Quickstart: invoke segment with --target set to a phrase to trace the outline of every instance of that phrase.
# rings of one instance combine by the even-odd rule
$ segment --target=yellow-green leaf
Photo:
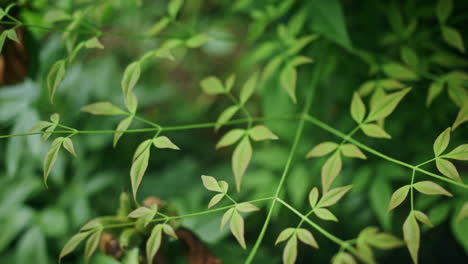
[[[388,63],[381,66],[384,68],[382,68],[385,74],[390,77],[393,78],[400,80],[407,80],[409,81],[414,80],[418,80],[419,78],[417,74],[413,71],[406,67],[398,63]]]
[[[401,187],[394,192],[391,197],[389,203],[387,210],[387,211],[391,211],[392,210],[401,204],[406,198],[410,189],[410,186],[408,185],[404,185],[406,186]]]
[[[432,82],[429,88],[429,89],[426,101],[426,105],[428,106],[432,103],[434,99],[438,97],[442,91],[444,87],[444,83],[441,81],[436,81]]]
[[[163,17],[163,18],[154,24],[146,33],[146,35],[150,36],[154,36],[156,35],[165,28],[166,28],[169,23],[170,23],[170,19],[167,17]]]
[[[211,208],[212,207],[221,201],[221,200],[224,196],[225,194],[223,193],[219,193],[221,194],[217,194],[213,196],[208,205],[208,208]]]
[[[126,131],[130,125],[134,117],[130,116],[121,121],[117,126],[116,130],[119,131]],[[115,147],[116,146],[119,140],[123,134],[122,132],[117,132],[114,134],[113,147]]]
[[[60,84],[63,80],[66,72],[66,65],[64,60],[57,60],[51,68],[47,76],[47,83],[49,94],[50,99],[53,104],[53,102],[54,96]]]
[[[151,146],[152,142],[152,140],[150,139],[148,139],[139,144],[137,148],[134,153],[132,160],[133,163],[145,150],[146,150]]]
[[[391,139],[391,137],[383,128],[378,125],[374,124],[364,124],[360,126],[362,127],[361,128],[364,133],[365,134],[370,137]]]
[[[126,101],[130,98],[129,97],[132,92],[134,87],[140,78],[141,70],[140,62],[139,61],[129,64],[125,69],[123,77],[121,81],[121,84],[125,101]]]
[[[183,4],[184,0],[171,0],[168,5],[167,7],[167,11],[170,16],[170,17],[174,19],[177,15]]]
[[[309,199],[309,203],[311,207],[311,208],[315,208],[315,207],[317,204],[319,193],[319,191],[317,187],[314,187],[310,192],[308,197]]]
[[[96,115],[122,115],[127,114],[123,110],[109,102],[98,102],[96,103],[90,104],[85,106],[80,109],[81,111],[90,113]]]
[[[399,103],[403,98],[411,89],[407,88],[398,92],[391,93],[381,97],[374,102],[376,103],[371,105],[371,106],[369,115],[366,120],[367,122],[372,121],[383,119],[390,115],[394,110]]]
[[[252,147],[250,141],[248,137],[244,137],[236,147],[232,156],[232,167],[235,178],[237,190],[239,191],[241,186],[242,178],[250,162],[252,154]]]
[[[430,227],[433,227],[433,225],[428,216],[422,212],[417,210],[414,210],[414,214],[417,220],[426,225]]]
[[[323,166],[321,170],[321,176],[323,192],[326,193],[336,177],[337,177],[341,170],[342,165],[341,156],[339,152],[335,152],[334,154],[330,156]]]
[[[42,130],[52,125],[53,125],[53,123],[45,121],[40,121],[34,125],[28,132],[29,133]]]
[[[338,145],[337,143],[333,142],[322,142],[310,150],[306,156],[306,158],[316,157],[320,157],[328,154],[337,149]]]
[[[256,141],[269,140],[275,140],[279,138],[269,129],[266,126],[262,125],[258,125],[249,130],[249,135],[252,139]]]
[[[443,157],[451,159],[460,160],[468,160],[468,144],[464,144],[457,147],[453,150],[447,154],[443,155]]]
[[[365,159],[367,158],[363,152],[356,146],[353,144],[345,144],[341,146],[340,149],[344,156],[355,158]]]
[[[146,245],[147,263],[153,263],[153,259],[159,249],[161,244],[162,234],[162,226],[163,225],[159,224],[152,229],[151,234],[146,243]]]
[[[44,167],[44,182],[47,187],[47,180],[51,170],[52,170],[53,166],[56,161],[58,154],[58,152],[63,143],[64,139],[63,137],[57,137],[51,144],[49,150],[46,155],[44,161],[43,165]]]
[[[364,104],[361,98],[357,92],[355,92],[351,103],[351,108],[350,110],[352,118],[359,124],[363,121],[366,113],[366,109]]]
[[[242,88],[240,92],[240,104],[242,105],[246,103],[253,93],[257,85],[258,77],[258,72],[255,72],[245,83]]]
[[[210,176],[202,175],[201,177],[203,185],[207,190],[217,192],[223,192],[223,191],[219,185],[217,180],[214,177]]]
[[[404,240],[410,253],[413,263],[417,264],[418,262],[418,254],[420,243],[420,232],[418,224],[413,214],[411,213],[410,213],[405,221],[403,225],[403,232]]]
[[[280,82],[282,87],[287,93],[294,103],[296,103],[297,99],[296,98],[296,91],[297,73],[296,69],[290,65],[284,67],[280,74]]]
[[[232,233],[237,240],[241,246],[241,247],[245,249],[246,247],[244,236],[244,221],[240,214],[235,210],[234,210],[231,218],[230,227]]]
[[[436,12],[439,22],[443,24],[444,23],[445,23],[447,19],[450,15],[451,14],[453,9],[453,5],[452,0],[439,0],[436,7]]]
[[[433,150],[436,157],[437,157],[442,153],[444,152],[448,145],[450,141],[450,134],[451,128],[449,127],[440,134],[436,139],[433,145]]]
[[[236,205],[236,210],[240,212],[251,212],[258,211],[259,209],[259,208],[250,203],[246,202],[243,202]]]
[[[286,228],[279,234],[275,243],[275,245],[276,245],[288,239],[294,233],[296,229],[294,228]]]
[[[143,152],[132,164],[130,172],[130,176],[131,180],[132,190],[134,198],[136,198],[136,194],[139,186],[146,170],[147,169],[150,153],[150,149],[148,148],[143,151]]]
[[[186,41],[186,46],[190,48],[197,48],[203,45],[209,40],[210,40],[210,36],[205,33],[201,33],[192,37]]]
[[[319,248],[319,247],[314,237],[311,232],[306,229],[302,228],[301,228],[297,230],[297,236],[299,240],[308,245],[315,248]]]
[[[102,228],[94,232],[93,233],[88,239],[85,245],[85,251],[84,253],[85,261],[88,261],[92,255],[93,255],[97,248],[97,247],[99,244],[102,232]]]
[[[222,82],[216,77],[211,76],[202,80],[200,83],[201,86],[203,91],[207,94],[212,95],[225,93],[225,91]]]
[[[65,139],[64,137],[63,143],[63,147],[70,153],[74,156],[76,156],[76,154],[72,140],[70,138],[66,137]]]
[[[452,194],[439,185],[433,182],[429,181],[422,181],[415,183],[413,186],[416,190],[424,194],[433,195],[445,195],[450,197],[454,196]]]
[[[468,202],[465,202],[458,213],[457,218],[456,216],[456,221],[459,222],[463,220],[464,219],[468,218]]]
[[[338,222],[338,220],[335,215],[328,210],[329,209],[321,208],[317,208],[314,210],[314,214],[318,217],[323,220],[329,221],[333,221]]]
[[[172,226],[168,224],[164,224],[163,227],[164,234],[165,233],[169,236],[175,239],[179,239],[178,238]]]
[[[317,205],[317,207],[328,207],[333,205],[337,203],[352,187],[352,185],[349,185],[345,186],[332,189],[325,193],[320,200]]]
[[[296,235],[293,235],[287,242],[283,252],[283,264],[294,264],[296,260],[297,256],[297,239]]]
[[[65,256],[69,254],[75,250],[77,246],[89,236],[93,231],[91,230],[92,231],[82,232],[76,234],[68,240],[64,247],[63,248],[60,253],[59,260],[63,258]]]
[[[231,219],[233,214],[235,210],[235,208],[232,208],[228,210],[223,214],[222,220],[221,218],[220,229],[223,230],[224,228],[224,227],[229,220]]]
[[[231,106],[226,109],[221,113],[216,122],[215,129],[215,131],[218,131],[221,126],[225,123],[229,121],[237,112],[239,110],[239,106],[235,105],[234,105],[232,106]]]
[[[216,146],[216,150],[217,149],[224,147],[229,146],[235,143],[244,135],[245,135],[245,130],[243,129],[232,129],[223,136],[219,141]]]
[[[104,49],[104,47],[102,43],[101,43],[97,37],[93,37],[93,38],[87,40],[84,45],[85,47],[90,49],[91,48],[95,48]]]
[[[467,121],[468,121],[468,103],[465,103],[461,108],[457,115],[456,119],[454,122],[453,126],[453,130],[454,130],[459,126]]]
[[[436,166],[439,171],[445,176],[459,182],[462,182],[458,171],[452,162],[451,162],[447,160],[438,158],[437,160],[436,158]]]
[[[158,148],[162,149],[167,148],[172,149],[179,150],[179,147],[174,144],[168,137],[164,136],[160,136],[154,139],[153,138],[153,143],[156,148]]]

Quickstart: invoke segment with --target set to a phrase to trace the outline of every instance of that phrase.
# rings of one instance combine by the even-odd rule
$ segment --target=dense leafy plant
[[[468,119],[468,67],[460,24],[466,20],[467,3],[442,0],[432,3],[405,2],[371,3],[364,9],[345,5],[351,15],[348,27],[339,0],[317,1],[182,1],[81,1],[63,0],[51,5],[46,1],[20,1],[0,9],[0,17],[5,28],[0,35],[0,47],[25,42],[17,36],[19,27],[29,29],[34,38],[49,41],[41,50],[38,76],[0,91],[3,130],[13,128],[0,137],[9,140],[2,156],[6,169],[2,176],[0,223],[7,231],[0,243],[0,252],[9,247],[21,233],[16,251],[6,251],[4,259],[24,264],[34,258],[38,263],[49,263],[45,238],[60,244],[61,252],[53,252],[64,263],[84,243],[84,260],[99,263],[177,263],[183,250],[191,263],[276,263],[282,255],[283,263],[302,262],[309,258],[330,259],[332,263],[372,263],[399,255],[399,248],[406,247],[409,253],[399,258],[416,263],[428,253],[421,238],[429,228],[444,228],[449,217],[453,235],[443,234],[444,238],[456,237],[459,249],[439,255],[465,256],[468,249],[468,186],[463,181],[466,170],[459,161],[468,161],[468,148],[465,123]],[[227,235],[226,225],[243,251],[220,239]],[[191,134],[196,130],[214,129],[217,143],[210,146],[213,134]],[[44,188],[37,179],[38,159],[42,164]],[[353,128],[345,134],[317,117],[321,116],[342,129]],[[122,192],[118,203],[114,197],[130,182],[129,194]],[[59,31],[61,38],[46,38],[47,31]],[[213,249],[209,251],[193,232],[203,240],[213,242]],[[125,47],[116,47],[115,38],[129,41]],[[178,80],[190,91],[176,90]],[[116,58],[125,62],[125,69],[118,69]],[[37,135],[52,142],[46,148]],[[440,97],[445,89],[452,104]],[[88,114],[107,117],[76,115],[78,109]],[[76,158],[76,163],[64,155],[64,150]],[[76,233],[68,237],[69,223]],[[113,135],[113,140],[103,138],[98,134]],[[228,55],[237,53],[234,64]],[[96,197],[107,198],[100,205]],[[217,64],[217,57],[228,57]],[[41,122],[38,116],[50,116]],[[381,23],[381,13],[388,19]],[[393,144],[380,142],[391,139]],[[165,172],[157,176],[160,167]]]

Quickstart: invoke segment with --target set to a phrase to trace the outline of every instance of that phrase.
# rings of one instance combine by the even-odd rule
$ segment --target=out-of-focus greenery
[[[353,137],[392,157],[414,164],[433,158],[432,145],[436,137],[454,122],[460,109],[468,102],[466,78],[460,85],[461,95],[447,94],[446,89],[430,105],[426,105],[429,86],[446,73],[456,71],[467,75],[468,59],[465,52],[444,41],[436,14],[437,1],[391,1],[209,0],[188,0],[184,2],[177,21],[153,36],[148,32],[166,13],[167,0],[115,0],[101,1],[83,0],[31,1],[23,0],[14,8],[15,16],[21,20],[28,35],[26,46],[31,63],[29,76],[18,84],[0,87],[0,135],[26,133],[38,120],[47,120],[51,113],[60,113],[62,124],[82,130],[113,130],[120,120],[116,117],[94,116],[79,111],[82,106],[99,101],[108,101],[123,107],[120,79],[127,65],[170,38],[187,38],[201,32],[207,33],[212,38],[199,49],[178,48],[173,51],[174,60],[158,59],[145,65],[135,91],[139,99],[139,114],[161,125],[181,125],[213,122],[229,104],[228,99],[203,94],[198,83],[211,74],[225,80],[232,72],[237,74],[236,88],[255,71],[261,71],[268,62],[283,50],[291,32],[281,27],[296,19],[303,19],[296,36],[319,33],[319,38],[299,53],[314,59],[314,63],[298,67],[297,104],[293,103],[280,84],[278,73],[258,86],[247,108],[256,117],[277,117],[300,113],[310,89],[313,72],[319,69],[321,73],[312,104],[310,113],[337,129],[346,133],[355,126],[348,111],[352,96],[365,81],[387,78],[381,66],[391,62],[405,63],[400,54],[403,46],[416,54],[415,79],[401,81],[413,88],[385,124],[385,128],[392,136],[391,140],[371,139],[359,132]],[[38,135],[0,139],[0,263],[55,263],[64,244],[87,221],[96,217],[116,214],[121,192],[131,192],[129,173],[133,152],[140,142],[151,137],[153,133],[130,133],[123,136],[116,148],[112,147],[112,134],[84,134],[73,137],[77,156],[60,155],[50,175],[47,190],[42,181],[42,163],[50,143],[43,143]],[[227,128],[223,127],[217,134],[210,128],[166,132],[182,151],[155,151],[138,193],[139,200],[154,195],[177,208],[179,215],[206,210],[210,195],[201,184],[200,175],[212,175],[229,183],[233,191],[235,185],[231,167],[232,148],[215,150],[216,143]],[[346,159],[336,185],[354,184],[353,189],[333,210],[340,222],[320,222],[321,226],[344,240],[354,238],[365,227],[373,225],[402,238],[401,226],[410,209],[408,201],[388,214],[387,209],[391,194],[399,187],[409,183],[412,171],[369,154],[367,160]],[[435,228],[422,228],[422,241],[419,255],[421,263],[457,262],[468,257],[468,220],[456,223],[455,217],[468,196],[466,189],[439,182],[455,196],[451,198],[416,195],[415,206],[428,214]],[[297,120],[273,120],[265,123],[281,139],[255,144],[252,161],[244,176],[242,191],[232,195],[241,201],[273,196],[287,159],[296,130]],[[280,196],[302,213],[310,210],[306,197],[313,186],[320,186],[320,171],[325,158],[305,160],[304,156],[312,146],[324,141],[342,141],[325,131],[307,123]],[[248,250],[241,249],[227,229],[218,231],[222,212],[184,219],[181,224],[195,232],[224,263],[241,263],[247,256],[263,225],[268,207],[263,205],[261,212],[247,217],[245,231]],[[102,30],[99,39],[105,48],[81,51],[69,67],[51,105],[45,80],[53,63],[68,55],[64,34],[68,23],[56,21],[61,14],[86,9],[85,20],[74,33],[79,41],[94,36],[96,29]],[[283,245],[273,246],[277,236],[285,227],[296,226],[300,218],[278,205],[254,263],[280,263]],[[320,250],[299,246],[298,263],[326,263],[340,248],[315,231]],[[460,32],[467,42],[468,1],[453,1],[454,9],[446,23]],[[379,263],[409,263],[410,259],[406,247],[374,253]],[[463,123],[452,133],[451,146],[467,143],[468,127]],[[91,263],[121,263],[99,252],[91,259]],[[75,253],[65,258],[63,263],[83,263],[82,253]],[[467,163],[456,162],[462,179],[467,180]],[[135,122],[131,128],[144,128],[145,124]],[[435,165],[429,164],[427,170],[437,172]],[[417,180],[427,179],[423,174],[417,174]]]

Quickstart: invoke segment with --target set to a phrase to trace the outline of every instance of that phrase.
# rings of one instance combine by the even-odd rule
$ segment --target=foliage
[[[5,73],[17,63],[7,55],[15,47],[29,54],[28,75],[22,82],[0,87],[1,152],[0,225],[4,232],[0,241],[0,258],[9,263],[91,262],[98,263],[204,263],[301,263],[310,261],[340,263],[373,263],[391,260],[435,263],[465,257],[468,251],[468,186],[466,182],[468,99],[468,75],[464,41],[467,4],[461,1],[366,1],[358,3],[334,0],[146,1],[90,1],[86,0],[22,1],[2,5],[0,44],[4,64],[2,84],[10,79]]]

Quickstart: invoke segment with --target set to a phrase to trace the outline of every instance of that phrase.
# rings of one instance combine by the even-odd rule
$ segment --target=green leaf
[[[283,252],[283,263],[286,264],[294,264],[296,260],[297,256],[297,239],[296,235],[293,235],[287,242]]]
[[[345,144],[341,146],[340,149],[344,156],[350,157],[354,158],[367,159],[367,158],[363,152],[356,146],[353,144]]]
[[[323,192],[326,193],[336,177],[337,177],[341,170],[342,164],[341,157],[339,152],[336,152],[332,155],[331,155],[322,167],[321,172],[321,176]]]
[[[436,139],[433,145],[433,150],[436,157],[437,157],[444,152],[448,145],[450,141],[450,134],[451,128],[449,127],[440,134]]]
[[[302,228],[301,228],[297,230],[297,236],[299,240],[308,245],[315,248],[319,248],[319,247],[314,237],[311,232],[306,229]]]
[[[76,156],[76,152],[75,152],[73,143],[71,139],[67,137],[65,139],[64,137],[63,143],[63,147],[70,153],[74,156]]]
[[[97,37],[94,37],[86,41],[84,45],[85,45],[86,48],[95,48],[104,49],[104,47],[102,43],[101,43]]]
[[[321,219],[327,221],[333,221],[338,222],[338,220],[335,215],[328,210],[329,209],[322,208],[318,208],[314,210],[314,214]]]
[[[351,103],[351,110],[350,108],[352,118],[359,124],[362,123],[366,113],[366,109],[364,104],[361,98],[358,93],[355,92]]]
[[[274,133],[269,130],[266,126],[262,125],[257,125],[249,130],[249,135],[252,139],[256,141],[271,140],[277,140],[278,138]]]
[[[154,256],[155,256],[160,247],[162,238],[162,226],[163,225],[159,224],[152,229],[151,234],[146,243],[146,245],[147,263],[153,263]]]
[[[126,131],[130,125],[134,117],[130,116],[121,121],[117,126],[116,130],[119,131]],[[123,134],[122,132],[117,132],[114,134],[113,147],[115,147],[116,146],[119,140]]]
[[[308,35],[300,38],[292,42],[292,46],[286,51],[286,53],[288,56],[295,55],[307,45],[319,37],[315,34],[312,35]],[[294,63],[290,64],[293,65]]]
[[[132,160],[133,163],[144,151],[145,151],[151,146],[152,142],[152,140],[150,139],[148,139],[139,144],[137,148],[134,153]]]
[[[232,74],[226,79],[225,84],[226,91],[228,91],[229,92],[233,87],[236,79],[236,75],[234,74]]]
[[[137,191],[145,172],[147,168],[150,154],[150,149],[148,148],[143,151],[143,152],[132,164],[130,172],[131,183],[132,187],[132,192],[135,199],[136,199],[136,195]]]
[[[170,19],[167,17],[163,17],[163,18],[154,24],[146,33],[146,35],[151,36],[155,36],[161,31],[166,28],[169,23],[170,23]]]
[[[178,238],[172,226],[168,224],[164,224],[163,227],[164,234],[165,233],[169,236],[175,239],[179,239]]]
[[[337,149],[338,145],[337,143],[333,142],[322,142],[310,150],[306,156],[306,158],[317,157],[325,156],[326,155]]]
[[[216,150],[217,149],[224,147],[229,146],[237,142],[241,137],[245,135],[245,130],[243,129],[232,129],[223,136],[219,141],[216,146]]]
[[[464,219],[468,218],[468,202],[465,202],[462,207],[458,213],[457,218],[456,216],[456,221],[459,222],[463,220]]]
[[[281,56],[277,56],[270,60],[266,65],[263,70],[261,79],[262,81],[266,81],[270,79],[271,76],[276,72],[283,61],[284,58]]]
[[[140,77],[141,73],[141,66],[139,60],[128,65],[125,70],[124,73],[122,80],[121,79],[121,84],[125,101],[127,101],[132,93],[134,87],[138,81]]]
[[[201,177],[203,185],[207,190],[216,192],[220,192],[222,193],[223,191],[219,185],[217,180],[214,177],[210,176],[202,175]]]
[[[55,113],[50,116],[50,120],[55,124],[58,124],[60,120],[60,115],[57,113]]]
[[[88,239],[85,245],[85,254],[84,252],[85,261],[89,261],[89,260],[96,250],[99,244],[102,233],[102,229],[98,229],[98,230],[94,232],[91,235]]]
[[[221,113],[216,122],[215,129],[215,131],[218,131],[224,123],[228,122],[237,112],[239,110],[239,106],[235,105],[231,106],[226,109]]]
[[[211,208],[212,207],[221,201],[221,200],[224,196],[225,194],[223,193],[219,193],[221,194],[217,194],[213,196],[208,205],[208,208]]]
[[[79,229],[81,230],[79,231],[85,231],[95,229],[102,227],[102,223],[95,219],[89,221]]]
[[[371,105],[370,111],[369,115],[366,120],[367,122],[377,120],[383,119],[387,117],[394,111],[396,107],[407,93],[412,89],[408,88],[398,92],[393,93],[383,96],[376,100],[374,105]]]
[[[308,13],[308,18],[310,18],[310,24],[313,31],[323,34],[327,38],[343,47],[348,50],[352,50],[352,45],[347,32],[345,18],[341,5],[341,2],[337,0],[329,0],[325,1],[317,0],[310,0],[306,2],[309,4]]]
[[[404,240],[410,253],[412,259],[415,264],[419,263],[418,262],[418,254],[420,243],[420,232],[418,224],[413,214],[411,213],[410,213],[405,221],[403,225],[403,232]]]
[[[20,43],[20,42],[17,36],[16,31],[15,29],[8,29],[10,30],[6,30],[6,34],[9,39],[14,41],[18,43]]]
[[[248,137],[244,137],[236,147],[232,156],[232,167],[235,178],[237,190],[239,191],[240,189],[242,178],[250,162],[252,154],[252,147],[250,141]]]
[[[192,37],[186,41],[186,46],[190,48],[197,48],[203,45],[208,41],[211,39],[210,36],[205,33],[201,33]]]
[[[357,263],[353,257],[353,256],[345,252],[340,252],[334,256],[331,261],[332,264],[357,264]]]
[[[235,210],[234,209],[232,216],[230,224],[230,228],[232,233],[239,243],[244,250],[246,246],[244,238],[244,221],[240,214]]]
[[[376,247],[383,250],[386,250],[402,246],[404,244],[401,240],[394,236],[390,234],[386,233],[379,233],[374,235],[366,237],[366,242],[370,244],[371,246]]]
[[[153,139],[153,141],[152,141],[155,147],[161,149],[167,148],[177,150],[179,150],[179,147],[174,144],[168,137],[164,136],[160,136],[158,137]]]
[[[428,216],[422,212],[417,210],[413,210],[414,214],[417,220],[426,225],[430,227],[433,227],[433,225]]]
[[[58,61],[54,63],[49,72],[47,76],[47,83],[49,95],[51,102],[53,103],[54,96],[61,82],[63,81],[66,71],[65,61],[63,60],[58,60]]]
[[[44,182],[47,187],[47,179],[57,158],[58,154],[58,152],[63,143],[64,139],[63,137],[57,137],[51,144],[49,150],[46,155],[44,161],[43,165],[44,167]]]
[[[311,58],[303,56],[296,56],[290,63],[290,65],[293,67],[297,67],[306,64],[312,63],[315,62]]]
[[[419,78],[417,74],[413,71],[402,65],[398,63],[387,63],[382,66],[383,71],[386,75],[392,78],[394,78],[400,80],[406,80],[411,81],[418,80]]]
[[[319,194],[319,190],[315,187],[310,191],[308,198],[309,198],[309,203],[311,207],[311,208],[315,208],[315,207],[317,203]]]
[[[468,144],[464,144],[457,147],[453,150],[447,154],[443,155],[443,157],[451,159],[460,160],[468,160]]]
[[[449,161],[444,159],[436,159],[436,166],[439,171],[445,176],[459,182],[462,182],[458,171],[452,162]]]
[[[438,97],[442,91],[444,87],[444,83],[441,81],[436,81],[432,82],[429,88],[428,95],[427,94],[426,105],[429,106],[430,106],[434,99]]]
[[[287,92],[289,96],[295,104],[297,102],[296,95],[296,90],[297,72],[295,68],[289,65],[285,67],[284,67],[280,74],[280,82],[283,89]]]
[[[50,126],[44,131],[47,132],[42,135],[42,141],[46,142],[45,141],[52,135],[52,133],[48,133],[48,132],[52,132],[56,129],[57,125],[55,124]]]
[[[414,68],[418,67],[419,61],[419,60],[416,54],[413,50],[406,46],[403,46],[400,50],[400,54],[401,58],[405,64],[409,66]]]
[[[259,208],[250,203],[246,202],[243,202],[236,205],[236,210],[240,212],[251,212],[258,211],[259,209]]]
[[[89,236],[93,231],[89,231],[85,232],[81,232],[75,235],[69,239],[63,248],[60,253],[59,260],[59,261],[65,256],[69,254],[75,250],[77,246]]]
[[[279,234],[275,243],[275,245],[276,245],[286,240],[293,235],[296,230],[295,228],[286,228]]]
[[[392,137],[379,126],[375,124],[364,124],[360,126],[362,127],[361,128],[364,133],[365,134],[370,137],[391,139],[390,138]]]
[[[0,53],[3,49],[4,43],[6,39],[7,35],[7,33],[8,32],[4,31],[0,34]]]
[[[170,17],[174,19],[175,19],[178,13],[181,8],[184,1],[185,0],[171,0],[168,5],[167,7],[167,11]]]
[[[203,91],[207,94],[212,95],[225,93],[225,91],[222,82],[216,77],[211,76],[202,80],[200,83],[201,86]]]
[[[258,77],[258,72],[255,72],[245,83],[240,92],[240,104],[243,105],[246,103],[253,93],[257,85]]]
[[[54,124],[46,121],[40,121],[34,125],[28,132],[29,133],[42,130]]]
[[[415,183],[413,186],[416,190],[424,194],[433,195],[445,195],[450,197],[454,196],[452,194],[439,185],[433,182],[429,181],[422,181]]]
[[[128,216],[129,218],[133,218],[142,219],[143,225],[145,227],[149,224],[156,214],[158,210],[157,205],[153,205],[151,209],[146,207],[140,207],[132,211]]]
[[[133,92],[128,95],[127,100],[125,100],[125,104],[126,108],[131,112],[129,113],[135,114],[138,107],[138,99],[134,93]]]
[[[439,0],[436,7],[436,12],[439,22],[443,24],[444,23],[445,23],[447,19],[450,15],[451,14],[453,9],[453,5],[452,0]]]
[[[85,106],[80,109],[81,111],[90,113],[96,115],[122,115],[126,114],[126,112],[109,102],[98,102],[96,103],[90,104]]]
[[[324,193],[322,197],[317,205],[317,207],[328,207],[333,205],[337,203],[352,187],[352,185],[348,185],[346,186],[340,187],[332,189],[325,193]]]
[[[391,197],[389,203],[387,210],[387,211],[391,211],[392,210],[401,204],[406,198],[410,189],[410,186],[408,185],[404,185],[406,186],[401,187],[394,192]]]
[[[227,210],[223,215],[220,226],[220,229],[223,230],[225,225],[226,225],[227,222],[231,219],[233,214],[235,210],[235,208],[230,208],[232,209]]]
[[[463,107],[462,107],[457,115],[456,119],[453,125],[453,127],[452,129],[454,130],[459,126],[465,122],[468,121],[468,103],[465,103]]]
[[[442,29],[442,33],[444,41],[449,45],[455,48],[461,52],[463,53],[465,52],[463,40],[462,36],[459,31],[454,28],[447,26],[443,26]]]

